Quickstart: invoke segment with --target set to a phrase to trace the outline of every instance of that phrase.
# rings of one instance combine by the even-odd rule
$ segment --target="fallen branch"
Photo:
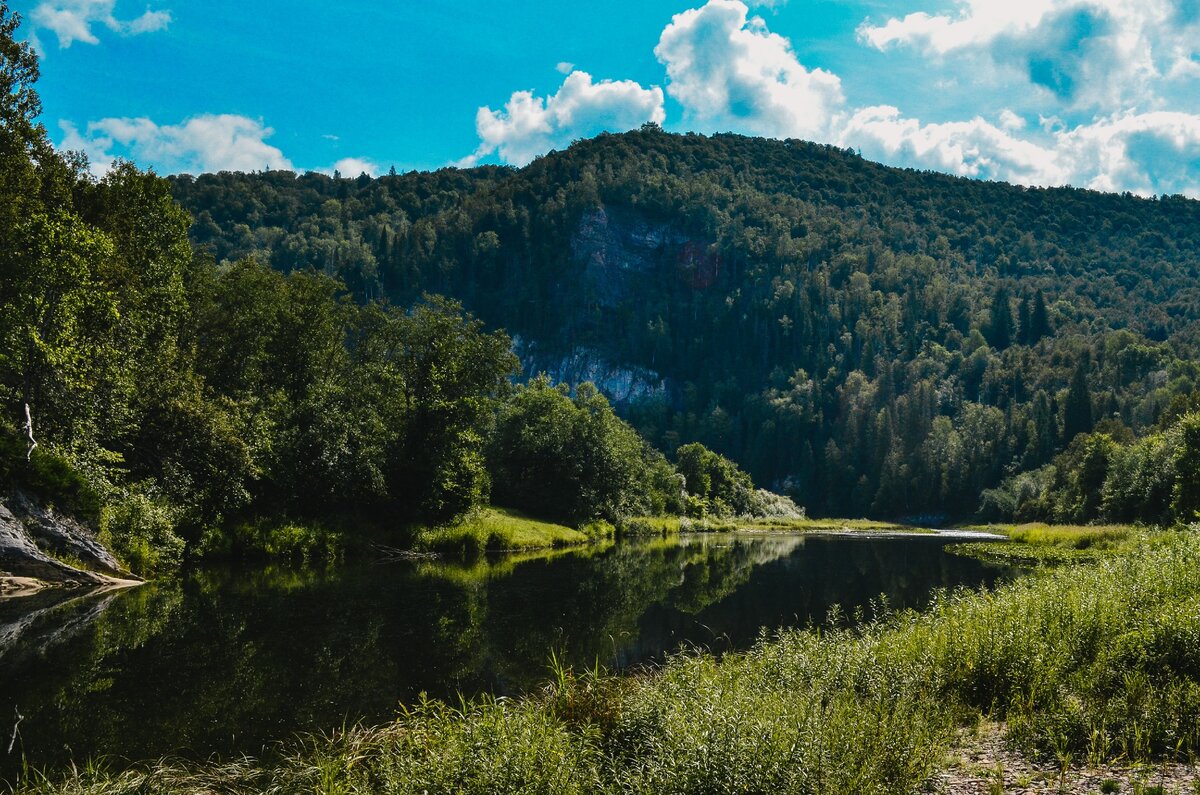
[[[421,552],[396,548],[380,544],[372,544],[373,548],[384,556],[384,560],[431,560],[438,559],[442,556],[435,552]]]
[[[16,719],[13,728],[9,746],[8,745],[7,754],[11,754],[15,745],[15,741],[19,735],[19,726],[24,718],[16,707],[14,707],[14,711]]]

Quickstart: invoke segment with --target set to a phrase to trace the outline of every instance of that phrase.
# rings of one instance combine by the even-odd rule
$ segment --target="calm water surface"
[[[34,766],[55,766],[101,754],[133,759],[263,752],[264,743],[357,720],[382,721],[423,692],[439,697],[479,693],[516,694],[544,681],[551,650],[572,664],[624,668],[656,660],[686,644],[722,651],[751,645],[762,630],[823,621],[835,603],[850,614],[884,594],[893,607],[921,607],[934,589],[991,584],[1009,572],[945,552],[947,540],[934,537],[855,538],[784,535],[704,535],[532,556],[506,556],[468,566],[425,562],[362,563],[323,570],[268,569],[195,571],[180,580],[49,606],[31,618],[27,601],[18,620],[11,604],[0,606],[0,754],[6,749],[17,714],[23,716],[12,753],[2,756],[0,778],[13,775],[23,753]]]

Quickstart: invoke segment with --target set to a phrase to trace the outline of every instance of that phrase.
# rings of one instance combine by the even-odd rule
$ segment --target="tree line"
[[[486,327],[456,300],[424,292],[397,302],[368,299],[339,277],[314,267],[274,268],[252,254],[220,262],[188,240],[193,220],[173,197],[171,182],[122,162],[100,179],[90,177],[83,156],[56,151],[38,121],[37,56],[14,37],[19,19],[0,2],[0,404],[0,471],[6,492],[17,485],[94,521],[128,564],[143,572],[177,564],[191,550],[236,548],[238,528],[256,521],[289,518],[367,527],[401,543],[415,525],[451,522],[494,498],[566,522],[685,510],[685,489],[674,466],[614,413],[607,400],[587,383],[572,389],[544,378],[513,387],[520,368],[507,333]]]
[[[1200,312],[1200,203],[1180,197],[1141,198],[1068,188],[1034,189],[885,167],[831,146],[726,135],[672,135],[650,125],[640,130],[583,141],[517,170],[497,167],[347,178],[279,172],[172,177],[173,193],[195,216],[191,240],[221,261],[253,255],[282,271],[309,268],[341,277],[360,302],[382,295],[401,302],[428,290],[455,297],[491,328],[505,327],[544,354],[587,350],[615,368],[652,373],[665,387],[618,406],[623,417],[664,452],[695,441],[735,461],[760,482],[791,495],[817,513],[963,517],[977,512],[982,491],[1049,464],[1098,423],[1116,423],[1138,436],[1152,432],[1175,400],[1195,394],[1200,383],[1196,354]]]

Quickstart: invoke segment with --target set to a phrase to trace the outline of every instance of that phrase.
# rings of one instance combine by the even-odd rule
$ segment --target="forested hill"
[[[1031,189],[886,167],[840,149],[795,141],[668,134],[652,126],[622,135],[603,135],[541,158],[524,169],[485,168],[351,178],[282,172],[174,177],[174,196],[193,214],[192,241],[224,261],[253,256],[283,271],[311,268],[339,277],[358,298],[385,297],[403,306],[425,291],[456,297],[488,324],[519,336],[523,358],[560,376],[590,375],[618,399],[636,426],[665,451],[695,439],[739,461],[760,481],[787,491],[817,512],[903,516],[974,513],[982,490],[1051,461],[1079,434],[1101,429],[1119,440],[1166,423],[1197,403],[1200,301],[1200,203],[1175,196],[1152,200],[1073,189]]]

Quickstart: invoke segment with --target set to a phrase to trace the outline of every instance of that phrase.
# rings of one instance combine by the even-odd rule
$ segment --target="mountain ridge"
[[[1200,299],[1200,203],[1183,197],[1143,198],[1071,188],[1030,188],[884,166],[832,146],[731,136],[676,135],[649,128],[582,141],[518,169],[489,167],[350,179],[276,172],[172,177],[175,196],[193,215],[192,240],[222,261],[254,256],[281,270],[312,268],[337,276],[359,300],[382,297],[404,305],[426,292],[451,295],[491,326],[505,328],[553,358],[582,350],[618,369],[651,371],[663,379],[667,395],[629,402],[627,416],[661,449],[697,439],[742,463],[759,480],[783,489],[824,513],[866,506],[876,515],[973,512],[979,492],[1010,475],[1046,464],[1070,443],[1069,433],[1111,420],[1140,433],[1158,423],[1172,402],[1195,393]],[[1071,379],[1082,368],[1089,405],[1068,405]]]

